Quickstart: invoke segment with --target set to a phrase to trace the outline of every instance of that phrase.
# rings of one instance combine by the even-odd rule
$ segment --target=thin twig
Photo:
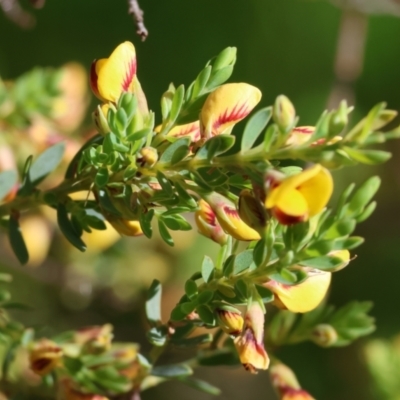
[[[35,25],[35,20],[33,16],[25,11],[21,6],[18,0],[0,0],[0,7],[8,18],[16,24],[25,29],[31,28]]]
[[[145,27],[143,15],[144,13],[142,9],[141,9],[139,5],[138,0],[128,0],[128,11],[133,17],[135,21],[137,28],[136,34],[137,33],[141,38],[143,42],[146,39],[148,35],[148,31],[146,27]]]

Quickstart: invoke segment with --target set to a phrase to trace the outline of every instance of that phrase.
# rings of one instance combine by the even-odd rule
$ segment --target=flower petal
[[[206,139],[224,133],[229,133],[233,126],[248,115],[261,99],[261,91],[257,88],[246,83],[230,83],[219,87],[208,96],[202,108],[200,117],[203,130],[203,134]]]
[[[124,42],[116,48],[108,59],[102,60],[98,60],[95,65],[95,71],[97,75],[97,89],[101,99],[104,99],[108,101],[116,102],[122,93],[128,91],[133,92],[133,88],[136,74],[136,53],[133,44],[129,42]]]

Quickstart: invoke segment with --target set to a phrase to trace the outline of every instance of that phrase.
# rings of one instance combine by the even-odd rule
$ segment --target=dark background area
[[[291,0],[173,0],[153,2],[142,0],[146,24],[151,34],[143,44],[136,35],[134,23],[128,14],[125,1],[68,0],[64,1],[49,1],[41,11],[33,11],[37,19],[36,28],[23,31],[0,15],[0,74],[5,79],[12,79],[35,66],[59,66],[71,60],[81,61],[88,69],[93,58],[107,57],[117,44],[128,39],[136,45],[138,60],[138,75],[148,99],[150,108],[159,113],[159,98],[170,82],[190,84],[207,60],[227,46],[237,46],[238,60],[231,81],[246,81],[260,88],[263,93],[262,105],[270,105],[278,94],[286,94],[295,104],[302,125],[313,125],[324,109],[334,81],[333,66],[341,12],[326,2]],[[384,182],[377,197],[378,208],[371,218],[359,227],[356,234],[366,238],[366,244],[356,250],[357,257],[346,270],[334,275],[330,302],[339,306],[351,300],[372,300],[375,304],[373,311],[378,327],[375,336],[388,337],[400,331],[399,307],[400,255],[399,205],[400,201],[400,143],[391,141],[387,146],[394,156],[385,166],[375,167],[362,166],[335,172],[338,191],[352,181],[360,183],[368,176],[379,174]],[[133,303],[113,307],[103,296],[96,296],[79,309],[67,307],[56,287],[35,280],[40,271],[27,274],[21,270],[15,270],[15,300],[28,301],[39,288],[45,288],[34,301],[41,313],[24,317],[30,323],[56,325],[61,329],[77,327],[83,324],[111,322],[115,327],[117,338],[145,342],[141,333],[140,288]],[[360,350],[362,342],[348,348],[322,350],[310,344],[286,348],[279,355],[295,369],[303,385],[318,399],[365,400],[373,398],[368,389],[368,379]],[[400,109],[400,20],[390,16],[370,17],[363,73],[355,84],[356,109],[353,122],[379,101],[386,100],[392,109]],[[202,375],[224,389],[221,399],[273,399],[265,372],[254,378],[238,368],[206,371]],[[170,292],[180,289],[179,282],[200,266],[202,251],[208,243],[200,238],[200,245],[178,251],[179,259],[168,255],[173,271],[168,279]],[[161,398],[204,399],[210,397],[185,388],[178,383],[169,383],[144,393],[143,399]],[[132,252],[128,273],[135,274],[135,249],[128,245]],[[151,248],[163,255],[162,245]]]

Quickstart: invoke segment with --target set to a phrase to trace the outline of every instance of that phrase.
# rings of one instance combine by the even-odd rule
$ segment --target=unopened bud
[[[128,220],[120,218],[115,218],[117,219],[109,219],[110,223],[117,232],[124,236],[140,236],[144,233],[143,232],[141,228],[140,222],[136,220]]]
[[[348,115],[351,110],[352,109],[349,109],[345,100],[343,100],[340,104],[338,110],[334,111],[332,114],[329,124],[329,134],[328,139],[333,137],[341,133],[348,123]]]
[[[158,159],[158,153],[156,149],[152,147],[144,147],[140,150],[140,154],[142,157],[142,163],[147,166],[150,167],[154,166]]]
[[[338,338],[338,335],[336,331],[331,325],[327,324],[320,324],[316,326],[315,327],[311,334],[311,340],[316,344],[319,346],[324,347],[329,347],[333,345],[337,342]]]
[[[218,323],[221,329],[226,333],[233,336],[238,336],[242,332],[244,321],[240,311],[234,308],[229,306],[222,305],[215,309],[217,317]]]
[[[339,265],[333,270],[331,270],[331,272],[335,272],[339,271],[343,269],[348,265],[351,260],[350,257],[350,253],[348,250],[344,249],[345,250],[339,250],[331,251],[328,255],[342,260],[344,262],[343,263]]]
[[[217,219],[216,215],[208,203],[203,200],[199,200],[199,209],[195,213],[195,221],[199,232],[206,237],[211,239],[222,246],[222,245],[226,244],[228,237],[226,233],[223,230]]]
[[[101,326],[90,326],[76,331],[74,340],[78,344],[84,345],[86,351],[93,353],[101,352],[110,349],[111,343],[113,336],[112,332],[113,328],[111,324],[106,324]]]
[[[249,190],[242,190],[239,197],[239,214],[242,220],[249,226],[254,229],[262,235],[264,231],[267,223],[267,216],[265,208],[261,202],[261,201],[254,197]]]
[[[284,95],[279,95],[276,100],[273,107],[273,118],[275,122],[281,130],[286,132],[292,129],[295,124],[296,120],[296,112],[294,107],[290,100]]]
[[[111,131],[107,119],[108,110],[110,109],[110,105],[108,103],[104,103],[106,104],[98,105],[96,109],[93,113],[93,119],[96,126],[100,134],[105,135]]]

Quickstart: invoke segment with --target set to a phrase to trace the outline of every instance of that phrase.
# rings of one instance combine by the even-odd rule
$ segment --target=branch
[[[25,11],[21,6],[18,0],[0,0],[0,7],[8,18],[16,24],[25,29],[31,28],[35,24],[35,20],[33,16]]]
[[[128,0],[128,10],[129,14],[131,14],[134,19],[137,29],[136,33],[141,37],[142,41],[146,40],[146,39],[148,35],[148,31],[146,27],[145,27],[143,15],[144,13],[142,9],[141,9],[139,5],[138,0]]]

